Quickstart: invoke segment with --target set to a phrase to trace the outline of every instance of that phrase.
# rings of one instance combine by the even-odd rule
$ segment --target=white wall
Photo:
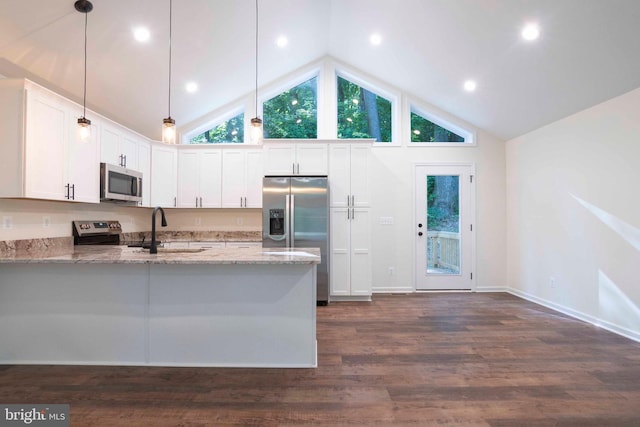
[[[507,169],[507,226],[508,282],[514,293],[585,319],[636,339],[640,339],[640,276],[637,269],[640,264],[640,200],[636,186],[640,179],[640,88],[508,142],[506,151]],[[555,278],[555,287],[550,282],[550,278]]]
[[[410,292],[415,290],[414,275],[415,238],[414,209],[414,167],[415,163],[438,162],[473,163],[476,167],[476,219],[473,226],[476,231],[476,248],[477,270],[474,274],[476,281],[476,290],[504,289],[506,285],[506,246],[505,169],[505,142],[478,130],[476,147],[373,147],[372,187],[374,192],[372,214],[373,292]],[[394,225],[380,225],[379,217],[393,217]],[[389,267],[395,267],[395,275],[389,275]]]

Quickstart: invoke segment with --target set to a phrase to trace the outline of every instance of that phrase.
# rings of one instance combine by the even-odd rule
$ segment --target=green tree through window
[[[338,138],[374,138],[379,142],[391,142],[392,132],[392,105],[390,101],[343,78],[338,76],[337,81],[338,111]]]
[[[458,142],[465,143],[465,138],[443,127],[436,124],[412,111],[411,114],[411,142]]]
[[[190,144],[233,143],[242,143],[244,140],[244,113],[240,113],[240,114],[228,120],[223,122],[212,128],[190,139]]]
[[[264,138],[290,138],[313,139],[317,138],[317,77],[314,77],[274,97],[263,103]]]

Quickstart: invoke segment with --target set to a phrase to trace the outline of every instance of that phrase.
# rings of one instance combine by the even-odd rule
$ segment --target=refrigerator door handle
[[[287,245],[292,248],[295,247],[295,197],[294,195],[290,195],[290,244]]]
[[[290,205],[291,207],[290,195],[286,195],[285,198],[285,207],[284,216],[285,214],[284,222],[284,226],[285,240],[286,238],[285,244],[287,248],[290,247],[290,222],[289,224],[290,218],[289,219],[290,213]]]

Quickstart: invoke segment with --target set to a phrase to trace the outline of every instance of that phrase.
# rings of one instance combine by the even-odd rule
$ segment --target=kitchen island
[[[298,249],[290,251],[257,247],[250,248],[191,250],[161,250],[155,256],[142,249],[119,246],[76,246],[72,253],[53,256],[0,257],[0,364],[66,364],[245,367],[317,367],[316,346],[316,267],[320,260],[319,249]]]

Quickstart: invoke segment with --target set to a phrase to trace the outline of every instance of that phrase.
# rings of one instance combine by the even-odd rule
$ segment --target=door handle
[[[71,187],[71,200],[75,200],[75,184],[72,184]]]

